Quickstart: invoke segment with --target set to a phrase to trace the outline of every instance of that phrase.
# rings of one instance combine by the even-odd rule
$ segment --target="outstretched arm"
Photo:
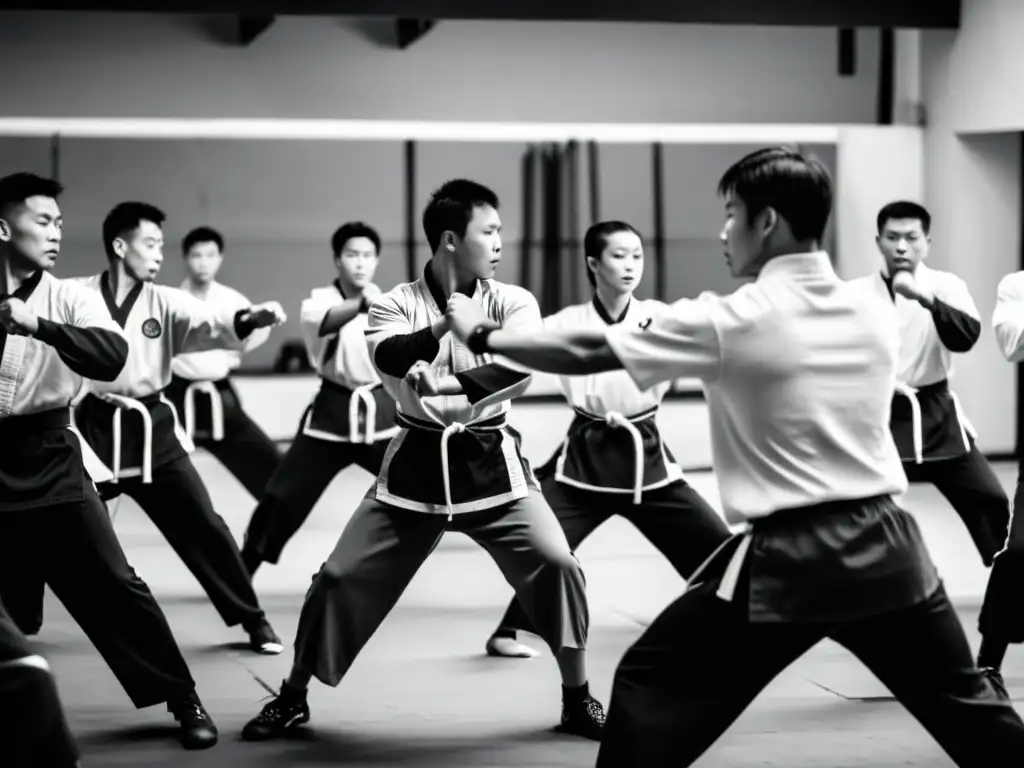
[[[617,325],[605,330],[570,330],[518,333],[505,329],[491,329],[466,311],[450,318],[456,334],[466,339],[471,350],[492,352],[534,369],[561,375],[585,375],[624,368],[642,389],[682,377],[695,377],[707,380],[717,378],[720,371],[721,359],[717,330],[711,318],[709,302],[682,300],[657,317],[647,319],[638,326]]]
[[[165,305],[165,315],[174,355],[218,349],[244,351],[247,345],[247,338],[258,329],[271,327],[283,323],[287,317],[278,303],[270,302],[242,309],[211,307],[185,291],[167,286],[158,286]]]

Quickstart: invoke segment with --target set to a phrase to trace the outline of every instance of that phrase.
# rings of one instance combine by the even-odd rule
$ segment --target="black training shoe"
[[[193,693],[180,701],[168,705],[169,709],[179,723],[179,738],[183,748],[193,750],[210,748],[218,742],[218,732],[214,723],[197,697]]]
[[[1009,694],[1000,670],[992,667],[982,667],[980,670],[990,683],[995,691],[1000,700],[1010,702],[1011,698]]]
[[[280,654],[283,650],[283,645],[281,640],[268,622],[264,621],[261,625],[249,633],[250,639],[250,648],[257,653],[267,655],[275,655]]]
[[[555,728],[557,732],[580,736],[591,740],[600,741],[605,723],[605,712],[600,702],[588,694],[583,698],[570,702],[564,700],[560,725]]]
[[[286,692],[282,685],[282,693],[263,706],[260,714],[245,725],[242,732],[242,738],[247,741],[264,741],[283,737],[290,731],[310,720],[310,711],[304,693]]]

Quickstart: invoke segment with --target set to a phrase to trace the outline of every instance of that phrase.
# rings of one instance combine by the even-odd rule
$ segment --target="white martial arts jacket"
[[[662,440],[656,419],[659,406],[672,385],[671,381],[662,382],[645,391],[639,390],[627,371],[614,371],[584,376],[559,376],[558,381],[563,394],[576,413],[555,460],[555,477],[558,482],[588,491],[632,495],[634,503],[641,503],[642,492],[664,487],[683,478],[683,473]],[[611,318],[595,293],[591,302],[567,307],[544,319],[545,330],[603,329],[620,324],[637,327],[652,317],[667,310],[667,306],[659,301],[631,298],[621,317]]]
[[[241,323],[241,312],[231,307],[212,306],[177,288],[145,282],[136,283],[121,306],[117,306],[105,273],[80,279],[80,283],[102,297],[110,317],[122,328],[129,343],[128,362],[116,380],[110,383],[90,382],[84,389],[75,408],[75,422],[100,463],[98,469],[87,462],[88,470],[112,474],[114,483],[121,478],[140,476],[149,483],[154,469],[193,451],[194,446],[181,427],[176,409],[162,393],[172,379],[171,364],[177,354],[224,348],[242,351],[252,328]]]
[[[81,439],[71,425],[69,407],[85,376],[113,380],[125,365],[129,345],[120,327],[111,319],[99,297],[75,282],[57,279],[47,272],[37,271],[11,293],[39,318],[39,331],[35,337],[9,335],[0,327],[0,511],[23,509],[82,500],[87,479],[77,444]]]
[[[330,442],[370,444],[391,438],[398,433],[395,402],[385,390],[370,357],[366,340],[369,313],[361,312],[332,334],[320,335],[320,329],[328,313],[347,299],[338,280],[328,286],[313,289],[310,296],[303,301],[300,313],[302,335],[310,363],[321,379],[321,386],[302,418],[301,431],[308,436]]]
[[[891,430],[902,460],[919,464],[925,461],[949,459],[964,455],[971,450],[973,430],[948,382],[954,375],[954,355],[969,351],[981,335],[980,315],[964,281],[954,274],[928,268],[922,263],[915,270],[915,279],[918,285],[932,293],[935,300],[931,310],[892,291],[890,275],[883,271],[851,282],[893,302],[897,313],[897,327],[900,349],[895,395],[892,407]]]
[[[205,437],[220,441],[224,436],[225,409],[240,408],[237,395],[230,384],[229,375],[240,366],[244,353],[252,351],[265,343],[271,335],[271,328],[260,328],[252,332],[244,341],[243,349],[209,349],[197,352],[188,352],[176,355],[171,362],[172,381],[165,394],[174,403],[188,438]],[[217,311],[234,312],[247,310],[252,304],[242,293],[215,280],[202,289],[186,279],[179,288]]]
[[[529,488],[538,486],[528,463],[521,455],[519,434],[506,423],[511,399],[526,391],[532,375],[509,362],[496,360],[492,355],[476,356],[450,332],[437,341],[430,331],[431,324],[441,318],[448,301],[432,276],[429,262],[420,280],[403,284],[376,298],[370,310],[367,337],[370,355],[387,391],[397,401],[400,430],[389,446],[374,491],[377,501],[407,509],[449,515],[486,509],[527,497]],[[527,290],[493,280],[477,281],[472,298],[483,305],[489,317],[504,328],[520,331],[538,330],[543,326],[537,301]],[[438,378],[456,375],[464,394],[421,397],[403,377],[417,360],[428,361]]]

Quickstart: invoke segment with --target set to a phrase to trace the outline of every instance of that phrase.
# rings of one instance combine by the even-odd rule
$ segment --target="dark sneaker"
[[[600,741],[605,723],[605,714],[601,703],[588,694],[586,697],[570,702],[564,700],[560,725],[555,727],[555,731],[579,736],[596,741]]]
[[[282,642],[268,622],[265,622],[257,628],[249,633],[250,639],[250,647],[254,652],[266,655],[275,655],[280,654],[283,650],[283,646]]]
[[[259,715],[244,726],[241,737],[247,741],[265,741],[283,737],[290,731],[309,721],[310,713],[304,691],[298,692],[290,691],[282,685],[282,692],[264,705]]]
[[[210,748],[218,742],[218,732],[215,725],[196,695],[192,693],[180,701],[169,704],[168,708],[180,725],[179,738],[183,748],[193,750]]]

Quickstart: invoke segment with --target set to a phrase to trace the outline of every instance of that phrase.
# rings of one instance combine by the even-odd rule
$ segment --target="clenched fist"
[[[8,298],[0,301],[0,324],[10,335],[34,336],[38,331],[39,326],[37,315],[29,309],[22,300],[14,298]]]
[[[490,319],[483,307],[478,301],[459,293],[453,293],[450,297],[446,308],[445,315],[449,329],[461,340],[465,341],[477,327],[489,323]]]
[[[273,301],[269,301],[253,306],[249,311],[250,322],[257,328],[262,328],[274,326],[282,324],[287,321],[287,316],[279,302]]]

